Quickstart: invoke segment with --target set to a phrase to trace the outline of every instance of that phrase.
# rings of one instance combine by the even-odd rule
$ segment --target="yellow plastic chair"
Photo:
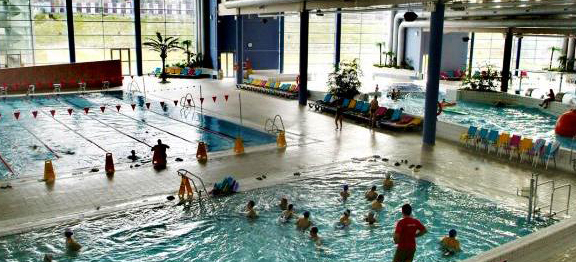
[[[518,150],[520,162],[523,162],[525,155],[527,158],[528,154],[528,153],[531,149],[533,145],[533,139],[529,138],[523,138],[521,142],[520,143],[519,150]]]
[[[356,105],[357,101],[353,99],[354,100],[351,100],[349,104],[348,109],[354,109]]]
[[[510,134],[508,133],[502,133],[499,138],[497,144],[496,149],[498,157],[500,154],[501,156],[502,149],[506,150],[505,149],[509,143],[510,139]]]

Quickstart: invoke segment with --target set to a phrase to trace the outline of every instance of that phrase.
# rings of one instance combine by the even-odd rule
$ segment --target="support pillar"
[[[394,48],[394,44],[393,44],[395,36],[394,33],[395,28],[394,25],[395,15],[396,17],[397,11],[395,10],[391,10],[389,13],[389,19],[388,23],[389,27],[388,32],[389,32],[388,37],[387,48],[387,52],[392,52],[396,49],[392,49]]]
[[[392,52],[394,52],[397,57],[398,43],[398,33],[400,24],[402,19],[397,19],[394,17],[393,25],[393,29],[392,33],[393,35],[392,48],[393,49]]]
[[[469,53],[468,72],[468,76],[472,76],[473,60],[474,49],[475,39],[475,32],[471,32],[470,37],[470,48]]]
[[[334,46],[335,50],[334,57],[334,65],[337,70],[339,67],[340,60],[341,54],[341,37],[342,19],[342,15],[340,11],[342,9],[338,9],[335,16],[335,42]]]
[[[515,71],[514,75],[517,76],[519,75],[520,64],[521,56],[521,48],[523,36],[519,35],[517,41],[516,59],[515,66]]]
[[[567,61],[568,61],[566,70],[569,71],[573,71],[574,65],[575,52],[576,42],[574,37],[569,37],[567,55]]]
[[[406,31],[407,31],[405,27],[399,27],[397,31],[398,32],[397,37],[398,38],[397,43],[396,66],[401,67],[403,60],[404,62],[405,44],[405,38]]]
[[[75,46],[74,25],[72,0],[66,0],[66,4],[67,26],[68,39],[69,51],[69,57],[70,63],[76,63]]]
[[[236,73],[236,83],[238,84],[242,84],[243,82],[243,47],[244,49],[243,40],[243,22],[242,15],[237,15],[236,18],[236,66],[237,64]]]
[[[284,16],[279,16],[279,49],[278,47],[279,53],[279,60],[278,70],[280,74],[283,73],[284,69],[284,48],[285,44],[284,39],[285,25],[285,21]]]
[[[137,75],[142,77],[143,73],[143,58],[142,45],[141,22],[141,13],[140,9],[141,1],[139,0],[134,0],[133,5],[134,20],[135,38],[135,43],[136,63]]]
[[[307,105],[307,93],[308,95],[307,87],[308,79],[307,81],[308,71],[308,51],[309,17],[309,11],[304,8],[300,15],[300,41],[299,64],[299,81],[300,79],[299,88],[299,105]]]
[[[509,27],[506,33],[504,47],[503,62],[501,74],[501,92],[505,92],[504,93],[508,92],[508,89],[510,76],[511,58],[512,54],[513,38],[512,29],[510,28]]]
[[[439,89],[440,71],[442,52],[443,29],[444,23],[444,12],[445,6],[442,0],[438,0],[435,6],[435,10],[431,13],[430,22],[429,60],[427,72],[427,78],[425,100],[425,114],[424,119],[423,142],[426,145],[434,145],[436,136],[437,109]]]

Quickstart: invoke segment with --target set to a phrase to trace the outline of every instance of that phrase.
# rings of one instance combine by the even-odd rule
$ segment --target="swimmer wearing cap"
[[[310,213],[309,211],[305,211],[303,214],[303,216],[299,218],[296,222],[296,225],[298,229],[306,229],[312,225],[312,223],[310,220]]]
[[[340,225],[345,226],[349,226],[351,223],[352,222],[350,218],[351,212],[348,208],[347,210],[345,210],[342,216],[339,221]]]
[[[448,234],[448,236],[445,236],[441,241],[442,248],[446,251],[444,255],[451,255],[460,251],[461,251],[460,244],[458,240],[456,239],[457,233],[456,229],[451,229]]]
[[[83,247],[78,243],[72,238],[73,234],[73,233],[70,229],[66,230],[64,234],[66,238],[66,248],[70,251],[75,252],[77,252]]]
[[[374,210],[381,210],[383,207],[384,195],[380,194],[382,195],[378,195],[377,199],[372,202],[371,207]]]
[[[388,190],[392,188],[394,185],[394,183],[392,179],[391,180],[391,176],[390,174],[386,174],[385,180],[383,181],[383,185],[384,189]]]
[[[343,201],[344,200],[348,200],[346,199],[350,196],[349,187],[348,185],[345,185],[344,184],[343,189],[340,193],[340,195]]]
[[[372,186],[370,190],[365,193],[365,197],[368,201],[372,201],[376,199],[378,195],[378,193],[376,191],[377,187],[376,186]]]
[[[372,211],[371,210],[365,218],[364,221],[368,223],[369,225],[373,225],[374,224],[377,222],[375,215],[376,214]]]

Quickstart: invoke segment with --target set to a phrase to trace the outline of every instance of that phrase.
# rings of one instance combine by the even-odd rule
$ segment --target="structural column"
[[[68,38],[69,50],[69,57],[70,63],[76,63],[75,46],[74,28],[73,9],[72,0],[66,0],[67,23]]]
[[[237,84],[242,84],[243,82],[243,46],[243,38],[242,34],[243,28],[243,22],[242,15],[237,15],[236,18],[236,66],[237,64],[236,73],[236,80]]]
[[[133,4],[134,18],[135,40],[136,63],[137,75],[142,77],[143,73],[143,58],[142,45],[141,22],[141,13],[140,9],[141,1],[139,0],[134,0]]]
[[[507,32],[506,32],[504,48],[503,61],[501,76],[501,92],[505,92],[504,93],[508,92],[509,81],[510,77],[510,71],[512,52],[513,38],[512,29],[508,28]]]
[[[284,48],[285,44],[284,39],[285,25],[285,21],[284,16],[280,16],[279,19],[279,49],[278,47],[279,53],[279,63],[278,67],[279,73],[283,73],[284,69],[283,67],[284,61]]]
[[[335,16],[335,42],[334,46],[335,50],[334,57],[334,65],[338,70],[339,66],[341,53],[341,37],[342,19],[342,15],[340,11],[342,9],[338,9]]]
[[[519,75],[520,62],[521,56],[521,48],[523,36],[520,35],[516,37],[518,38],[517,42],[516,59],[515,67],[515,71],[514,75],[517,76]]]
[[[437,106],[438,102],[440,70],[442,53],[443,28],[444,24],[444,11],[445,7],[443,0],[439,0],[435,5],[435,10],[431,13],[430,24],[429,58],[425,100],[425,109],[423,143],[427,145],[434,145],[436,136]]]
[[[468,76],[472,76],[473,60],[474,49],[475,39],[475,32],[471,32],[470,37],[470,48],[469,53],[468,72]]]
[[[569,37],[567,55],[567,61],[568,61],[566,70],[568,71],[572,71],[574,67],[575,49],[576,42],[574,37]]]
[[[394,29],[395,29],[394,25],[395,17],[397,13],[395,10],[391,10],[389,13],[390,17],[389,18],[388,24],[389,26],[388,32],[389,32],[388,36],[387,49],[388,52],[392,52],[396,49],[393,49],[393,44],[395,36],[394,33]]]
[[[308,45],[309,23],[309,12],[304,8],[300,15],[300,41],[299,64],[299,105],[307,105],[307,95],[308,93],[307,88],[308,64]]]

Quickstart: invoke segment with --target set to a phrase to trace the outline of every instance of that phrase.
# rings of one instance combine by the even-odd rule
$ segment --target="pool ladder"
[[[539,183],[539,173],[532,173],[532,176],[530,180],[530,187],[522,190],[521,195],[525,196],[523,193],[527,190],[528,204],[528,222],[532,221],[535,216],[552,218],[559,213],[564,212],[567,216],[569,213],[570,202],[571,192],[571,184],[567,184],[556,186],[555,180],[550,180],[545,182]],[[566,205],[565,209],[559,210],[554,210],[554,198],[558,191],[563,189],[566,191]],[[540,205],[539,200],[539,188],[543,186],[548,186],[550,190],[548,194],[544,195],[543,198],[545,198],[546,204],[544,205]],[[542,213],[542,209],[547,209],[549,213]]]
[[[279,115],[277,115],[273,118],[268,118],[265,123],[265,131],[269,133],[274,133],[285,132],[285,128],[282,117]],[[278,121],[281,126],[281,128],[278,126],[277,121]]]
[[[140,87],[138,83],[136,78],[133,77],[135,76],[130,76],[132,81],[129,84],[127,88],[128,92],[136,92],[141,93]]]
[[[179,176],[188,178],[192,183],[197,194],[199,199],[202,197],[202,192],[203,192],[208,196],[209,194],[202,179],[198,176],[184,169],[180,169],[176,172]],[[203,187],[201,188],[198,187],[196,181]]]

